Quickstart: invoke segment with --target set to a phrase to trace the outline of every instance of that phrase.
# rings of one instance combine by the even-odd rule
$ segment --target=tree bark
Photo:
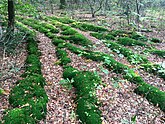
[[[14,5],[14,1],[12,0],[8,0],[8,28],[13,31],[14,31],[14,24],[15,16]]]

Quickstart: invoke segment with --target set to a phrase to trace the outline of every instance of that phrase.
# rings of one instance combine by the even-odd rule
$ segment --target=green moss
[[[137,45],[142,46],[146,46],[146,44],[140,41],[138,41],[128,37],[122,37],[118,39],[119,41],[117,43],[127,46],[133,46]]]
[[[72,20],[67,17],[63,17],[61,18],[53,16],[54,17],[50,17],[51,19],[56,20],[63,23],[68,24],[73,23],[75,21],[73,20]]]
[[[29,64],[34,64],[39,65],[40,63],[40,61],[37,55],[31,54],[30,56],[29,54],[26,60],[26,63]]]
[[[74,23],[70,26],[77,28],[80,28],[78,29],[88,31],[101,32],[107,31],[109,30],[105,28],[100,26],[96,26],[91,24],[85,23]]]
[[[103,54],[99,52],[94,52],[86,50],[87,51],[82,52],[82,55],[85,57],[94,61],[102,61],[103,59],[102,55],[103,57]]]
[[[52,42],[55,46],[56,46],[61,43],[65,43],[65,41],[61,39],[55,38],[54,38]]]
[[[129,33],[127,31],[121,30],[114,30],[109,33],[109,34],[115,37],[120,36],[118,37],[123,37],[128,35]]]
[[[74,53],[78,54],[82,54],[84,51],[77,47],[76,47],[69,43],[67,43],[66,46],[68,49]]]
[[[164,68],[157,64],[145,63],[147,64],[141,64],[141,65],[144,69],[145,70],[154,74],[160,75],[158,76],[162,78],[165,79],[165,75]]]
[[[152,37],[151,42],[157,43],[161,43],[161,40],[157,38],[153,38]]]
[[[81,45],[86,46],[91,45],[92,44],[90,40],[89,40],[84,36],[81,34],[77,33],[74,35],[69,37],[70,42]]]
[[[135,92],[138,94],[145,95],[145,97],[146,97],[148,101],[152,102],[154,105],[158,105],[159,106],[161,110],[165,112],[165,92],[160,91],[159,89],[148,84],[144,83],[143,83],[135,89]]]
[[[47,108],[46,107],[46,101],[42,100],[35,101],[31,100],[29,101],[29,105],[25,106],[24,108],[27,114],[32,116],[36,121],[37,119],[37,121],[42,119],[46,117]]]
[[[138,54],[132,53],[134,52],[128,49],[129,48],[124,48],[124,47],[114,42],[109,41],[105,41],[105,44],[115,52],[117,51],[124,55],[126,58],[127,56],[127,59],[130,63],[135,64],[139,64],[149,62],[146,58]]]
[[[62,31],[68,30],[72,28],[66,25],[62,24],[58,27],[60,27]]]
[[[60,59],[60,65],[66,65],[71,62],[71,59],[67,57],[64,57]]]
[[[46,104],[48,100],[46,93],[44,89],[38,85],[32,82],[23,82],[25,83],[21,83],[14,87],[11,92],[9,98],[9,103],[14,107],[16,107],[24,105],[30,102],[30,100],[37,101],[45,101]]]
[[[146,42],[148,41],[147,37],[137,34],[138,33],[133,32],[131,36],[129,36],[133,39],[141,41]]]
[[[90,33],[90,35],[96,37],[97,39],[104,40],[102,39],[106,40],[104,39],[109,40],[114,40],[115,39],[114,36],[110,35],[111,34],[106,34],[94,32],[95,33]]]
[[[101,124],[102,120],[101,122],[101,113],[96,105],[86,100],[82,99],[81,98],[78,102],[77,109],[77,113],[79,117],[82,122],[82,123],[93,124]]]
[[[57,36],[58,39],[66,40],[70,40],[70,36]]]
[[[67,43],[59,43],[57,47],[58,48],[65,48],[66,44]]]
[[[35,84],[34,83],[42,87],[44,87],[45,83],[46,84],[45,80],[42,75],[36,74],[32,75],[30,75],[24,79],[23,80],[19,80],[18,83],[22,84],[26,84],[26,82],[29,82],[29,84],[33,84],[31,83]]]
[[[42,33],[47,33],[49,31],[47,29],[43,27],[39,27],[38,31]]]
[[[124,78],[138,85],[142,85],[138,87],[135,92],[139,94],[143,94],[148,100],[156,105],[157,103],[164,112],[164,97],[165,93],[154,87],[145,83],[143,79],[139,76],[131,69],[127,66],[123,64],[118,62],[106,54],[102,54],[102,58],[100,58],[104,63],[104,64],[107,68],[111,69],[115,72],[121,74],[123,74]],[[77,78],[80,72],[72,73],[71,70],[68,70],[67,74],[65,71],[66,78],[69,77],[71,80],[73,77],[75,82],[75,80],[75,78]],[[85,52],[86,55],[86,52],[78,48],[71,46],[73,45],[68,44],[68,49],[69,47],[72,52],[72,49],[75,53],[79,54]],[[152,71],[156,70],[157,73],[159,69],[160,71],[160,66],[156,65],[154,65],[154,68],[151,66],[147,64],[142,66],[147,66],[146,68]],[[82,111],[86,109],[86,108],[81,107],[84,105],[79,105],[81,106],[78,111],[79,111],[79,114],[82,120],[84,121],[86,121],[82,119],[87,117],[83,113]],[[74,83],[74,86],[80,88],[78,91],[83,91],[83,88],[81,87],[86,87],[87,84],[83,84],[83,85],[78,83],[74,82]],[[149,96],[145,96],[146,92],[147,94],[149,90],[150,91],[151,88],[153,92],[151,92]],[[85,94],[87,94],[86,92],[84,95],[80,93],[78,96],[83,96],[83,98],[85,98]],[[93,58],[95,57],[95,52],[91,53],[93,54],[89,54],[92,56],[93,55],[92,59]],[[164,77],[165,79],[165,75],[162,73],[158,73],[161,74],[162,78]],[[88,96],[87,99],[88,99],[95,97],[91,95],[91,97],[90,97],[87,95]],[[78,82],[78,80],[83,83],[84,82],[79,79],[76,79]],[[91,88],[84,90],[89,92],[89,91],[89,90]],[[159,99],[157,102],[156,98],[157,99],[160,97],[162,100]],[[79,87],[80,84],[81,88]],[[91,91],[93,90],[92,88]],[[93,93],[95,92],[90,92]],[[88,53],[90,53],[89,51]],[[85,55],[84,57],[86,57]],[[84,77],[83,79],[85,79]],[[92,86],[91,84],[90,86]],[[85,101],[87,101],[86,99]],[[68,73],[68,76],[67,75]]]
[[[0,88],[0,94],[1,96],[4,92],[4,90]]]
[[[65,50],[57,49],[56,52],[56,56],[57,54],[58,58],[62,58],[67,56],[67,52]]]
[[[77,93],[79,96],[92,97],[92,98],[95,97],[95,90],[97,86],[101,81],[99,78],[92,73],[90,72],[80,72],[78,73],[77,74],[75,78],[74,76],[74,80],[73,85],[76,89],[77,91]]]
[[[151,54],[152,53],[161,57],[165,58],[165,50],[151,50]]]
[[[68,79],[66,78],[71,79],[73,78],[77,75],[78,71],[78,70],[72,67],[68,66],[66,67],[65,68],[63,74],[63,78]]]
[[[55,36],[53,33],[49,32],[45,34],[47,35],[46,36],[50,38],[51,39],[53,39]]]
[[[34,54],[38,56],[40,56],[41,53],[39,52],[37,42],[33,39],[28,39],[27,42],[28,42],[27,46],[28,54]]]
[[[15,108],[15,109],[10,110],[6,116],[4,118],[4,124],[29,124],[27,123],[32,124],[36,124],[34,119],[28,115],[27,116],[24,110],[24,109],[19,108]]]
[[[78,32],[74,30],[75,29],[69,28],[67,29],[62,32],[61,33],[61,34],[66,35],[73,35]]]

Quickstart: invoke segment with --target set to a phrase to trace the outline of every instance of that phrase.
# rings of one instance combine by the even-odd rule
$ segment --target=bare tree
[[[101,9],[103,4],[104,0],[85,0],[89,6],[91,11],[92,16],[94,19],[96,12],[97,12]]]

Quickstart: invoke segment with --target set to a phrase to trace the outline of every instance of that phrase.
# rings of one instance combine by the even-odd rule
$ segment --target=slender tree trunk
[[[14,31],[14,20],[15,16],[14,7],[14,1],[12,0],[8,0],[8,28],[13,31]]]
[[[139,17],[140,13],[138,0],[136,0],[136,5],[137,15],[138,13],[136,20],[138,24],[139,22]]]
[[[66,6],[66,1],[64,0],[60,0],[60,9],[64,9]]]
[[[53,5],[53,1],[51,0],[50,1],[51,13],[52,14],[53,14],[54,6]]]

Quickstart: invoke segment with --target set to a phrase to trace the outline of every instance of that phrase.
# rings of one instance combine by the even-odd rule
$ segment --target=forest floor
[[[159,107],[152,105],[154,104],[149,103],[147,99],[133,92],[136,87],[136,85],[129,81],[123,78],[122,74],[117,74],[112,71],[114,70],[107,70],[104,66],[102,62],[97,62],[83,57],[76,54],[65,48],[70,59],[71,59],[71,63],[69,65],[79,70],[86,71],[97,72],[101,78],[104,85],[99,85],[96,91],[97,98],[102,104],[99,109],[101,110],[102,114],[102,124],[124,124],[133,122],[132,118],[136,116],[136,124],[164,124],[165,120],[165,116],[164,112],[159,109]],[[46,79],[47,85],[44,87],[48,96],[47,113],[46,120],[42,120],[38,123],[43,124],[77,124],[81,122],[77,117],[75,110],[77,105],[74,101],[76,96],[74,88],[69,89],[61,85],[60,82],[63,78],[62,79],[63,70],[62,66],[55,64],[58,60],[58,58],[56,55],[56,46],[52,45],[52,40],[42,33],[37,32],[38,47],[41,52],[40,60],[42,64],[42,73],[44,78]],[[9,72],[13,62],[15,63],[16,67],[20,69],[17,73],[10,74],[13,76],[2,77],[0,81],[0,87],[6,90],[4,94],[0,96],[0,105],[0,121],[2,118],[5,110],[11,108],[8,102],[10,92],[15,85],[16,81],[21,79],[20,76],[23,72],[25,70],[21,68],[24,64],[27,55],[24,44],[21,52],[19,51],[21,54],[14,56],[9,56],[1,54],[0,62],[1,68],[1,72]],[[90,35],[91,31],[82,31],[77,28],[72,28],[75,30],[80,34],[81,34],[91,41],[95,48],[89,49],[95,52],[102,52],[108,54],[112,54],[116,61],[121,63],[132,67],[132,66],[125,57],[122,57],[118,54],[114,52],[109,48],[100,40]],[[137,68],[135,70],[147,83],[157,87],[161,90],[165,92],[165,81],[157,75],[154,75]],[[152,32],[143,32],[141,33],[149,38],[153,37],[159,39],[163,42],[159,43],[155,43],[154,47],[160,50],[165,50],[165,30],[161,29],[151,28]],[[113,19],[102,17],[98,17],[98,20],[105,18],[109,24],[113,24],[107,29],[112,30],[116,30],[121,29],[119,22],[115,22],[115,19]],[[158,56],[149,54],[150,56],[145,55],[149,61],[156,64],[165,62],[165,59]],[[129,47],[125,46],[125,48],[131,49],[134,53],[138,53],[139,51],[136,46],[134,47]],[[79,45],[72,44],[82,49],[86,49]],[[60,28],[60,32],[55,35],[62,36]],[[94,24],[97,24],[101,21],[95,21]],[[144,47],[138,47],[141,51]],[[129,30],[129,28],[127,29],[124,27],[125,30]],[[69,27],[71,25],[65,24]],[[85,17],[89,17],[86,14]]]

